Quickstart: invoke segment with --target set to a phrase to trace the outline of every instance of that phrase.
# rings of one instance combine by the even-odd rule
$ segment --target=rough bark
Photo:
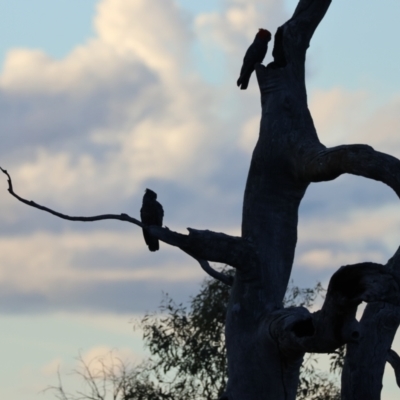
[[[275,36],[274,61],[266,67],[259,65],[256,70],[261,93],[262,115],[259,138],[252,157],[244,198],[242,228],[242,236],[254,243],[259,262],[252,268],[237,271],[227,318],[226,333],[228,354],[229,376],[227,395],[229,400],[262,399],[294,399],[300,366],[305,352],[330,352],[346,343],[363,348],[361,343],[376,344],[376,339],[365,339],[372,334],[363,318],[360,325],[355,318],[357,307],[361,301],[374,302],[381,300],[392,303],[383,303],[388,311],[385,321],[392,321],[393,310],[398,308],[399,287],[397,275],[383,266],[370,263],[344,267],[333,276],[325,303],[320,312],[311,314],[305,309],[282,309],[282,302],[291,272],[297,238],[298,207],[310,182],[333,180],[345,172],[385,182],[400,196],[400,162],[393,157],[375,151],[368,145],[350,145],[327,149],[319,140],[307,104],[304,69],[306,53],[311,37],[330,5],[330,0],[300,0],[292,18],[279,28]],[[382,349],[382,359],[384,360],[397,326],[395,323]],[[352,391],[363,382],[360,374],[347,385]],[[369,316],[376,304],[368,306],[365,320],[373,321]],[[354,376],[354,368],[350,366],[348,374]],[[370,375],[375,375],[377,369],[371,368]],[[348,359],[353,358],[350,348]],[[357,398],[350,394],[346,399]],[[379,316],[373,313],[377,321]]]
[[[226,330],[229,376],[227,393],[229,400],[280,399],[295,399],[299,370],[305,351],[289,352],[289,356],[270,333],[269,325],[273,320],[273,313],[282,308],[282,302],[291,272],[297,238],[298,208],[310,181],[299,176],[296,164],[301,164],[301,155],[308,149],[322,146],[318,139],[308,107],[305,83],[305,55],[312,35],[328,8],[331,1],[301,0],[292,18],[281,27],[275,36],[274,61],[266,67],[259,65],[256,70],[261,93],[262,115],[259,138],[253,153],[244,196],[242,227],[242,236],[255,244],[259,263],[249,271],[237,271],[227,316]],[[308,314],[303,310],[299,314]]]

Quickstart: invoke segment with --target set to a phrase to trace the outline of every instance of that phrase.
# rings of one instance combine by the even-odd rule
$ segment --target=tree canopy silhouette
[[[227,366],[224,327],[230,292],[230,287],[217,280],[206,279],[198,294],[193,297],[188,306],[175,303],[171,297],[165,295],[158,312],[148,314],[135,324],[135,328],[142,330],[144,343],[150,354],[141,364],[132,366],[112,356],[111,364],[102,356],[87,363],[80,357],[80,368],[76,371],[85,384],[85,389],[68,392],[64,386],[61,377],[58,386],[49,388],[61,400],[104,400],[108,399],[119,400],[182,400],[214,400],[224,393],[227,377]],[[297,394],[297,400],[339,400],[340,394],[337,377],[343,366],[343,352],[331,354],[331,371],[337,373],[330,375],[318,369],[315,354],[311,354],[302,366]],[[319,283],[314,288],[306,289],[290,286],[285,297],[285,306],[290,307],[300,306],[309,308],[314,305],[317,297],[323,297],[325,291]],[[232,277],[234,272],[225,269],[224,273]]]

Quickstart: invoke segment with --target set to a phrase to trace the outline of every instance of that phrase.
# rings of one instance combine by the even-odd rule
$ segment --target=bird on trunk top
[[[162,227],[164,213],[162,205],[157,201],[157,194],[153,191],[147,188],[143,197],[142,207],[140,211],[141,220],[145,225],[149,226],[153,225]],[[159,250],[159,240],[153,236],[145,229],[143,229],[143,233],[144,239],[150,251],[154,252],[155,251]]]
[[[240,73],[239,79],[237,81],[237,86],[239,86],[241,90],[247,89],[251,75],[255,69],[255,65],[262,62],[267,52],[268,47],[268,43],[271,39],[271,34],[268,30],[264,29],[259,29],[258,33],[257,33],[253,42],[249,47],[245,54],[242,67]]]

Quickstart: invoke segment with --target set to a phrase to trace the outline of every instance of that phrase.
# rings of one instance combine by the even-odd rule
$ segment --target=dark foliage
[[[226,384],[227,374],[226,352],[224,336],[225,313],[229,298],[229,287],[216,280],[206,280],[197,295],[193,297],[189,305],[177,304],[166,294],[158,312],[146,315],[135,327],[143,330],[143,339],[151,354],[147,361],[137,366],[129,366],[117,360],[112,367],[108,367],[103,363],[95,374],[81,359],[82,368],[79,373],[87,385],[88,392],[83,393],[67,394],[61,384],[54,388],[60,400],[76,400],[81,399],[104,400],[108,399],[119,400],[216,400],[222,394]],[[335,379],[327,373],[318,370],[316,357],[310,353],[306,358],[301,371],[297,400],[336,400],[340,398],[339,389]],[[285,297],[285,307],[299,306],[311,307],[319,296],[323,296],[325,291],[319,283],[312,289],[301,289],[295,286],[290,286]],[[331,357],[331,372],[340,372],[343,365],[344,349],[340,349]],[[232,275],[233,270],[225,270],[224,273]]]

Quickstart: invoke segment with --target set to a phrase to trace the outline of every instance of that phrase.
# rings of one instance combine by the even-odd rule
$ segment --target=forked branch
[[[239,268],[245,265],[250,265],[256,258],[254,250],[249,242],[239,237],[235,237],[221,233],[214,232],[207,230],[197,230],[188,228],[190,234],[186,235],[175,232],[165,227],[153,226],[147,226],[137,219],[132,217],[125,213],[119,214],[106,214],[87,217],[75,216],[71,216],[56,211],[32,201],[26,200],[14,192],[11,176],[6,170],[0,167],[0,170],[8,177],[8,190],[11,195],[21,202],[29,206],[49,213],[60,218],[71,221],[90,222],[105,220],[118,220],[132,223],[149,231],[154,236],[165,243],[179,248],[190,255],[197,260],[206,272],[210,273],[212,268],[206,265],[207,261],[218,262]],[[214,277],[220,273],[214,271]]]

